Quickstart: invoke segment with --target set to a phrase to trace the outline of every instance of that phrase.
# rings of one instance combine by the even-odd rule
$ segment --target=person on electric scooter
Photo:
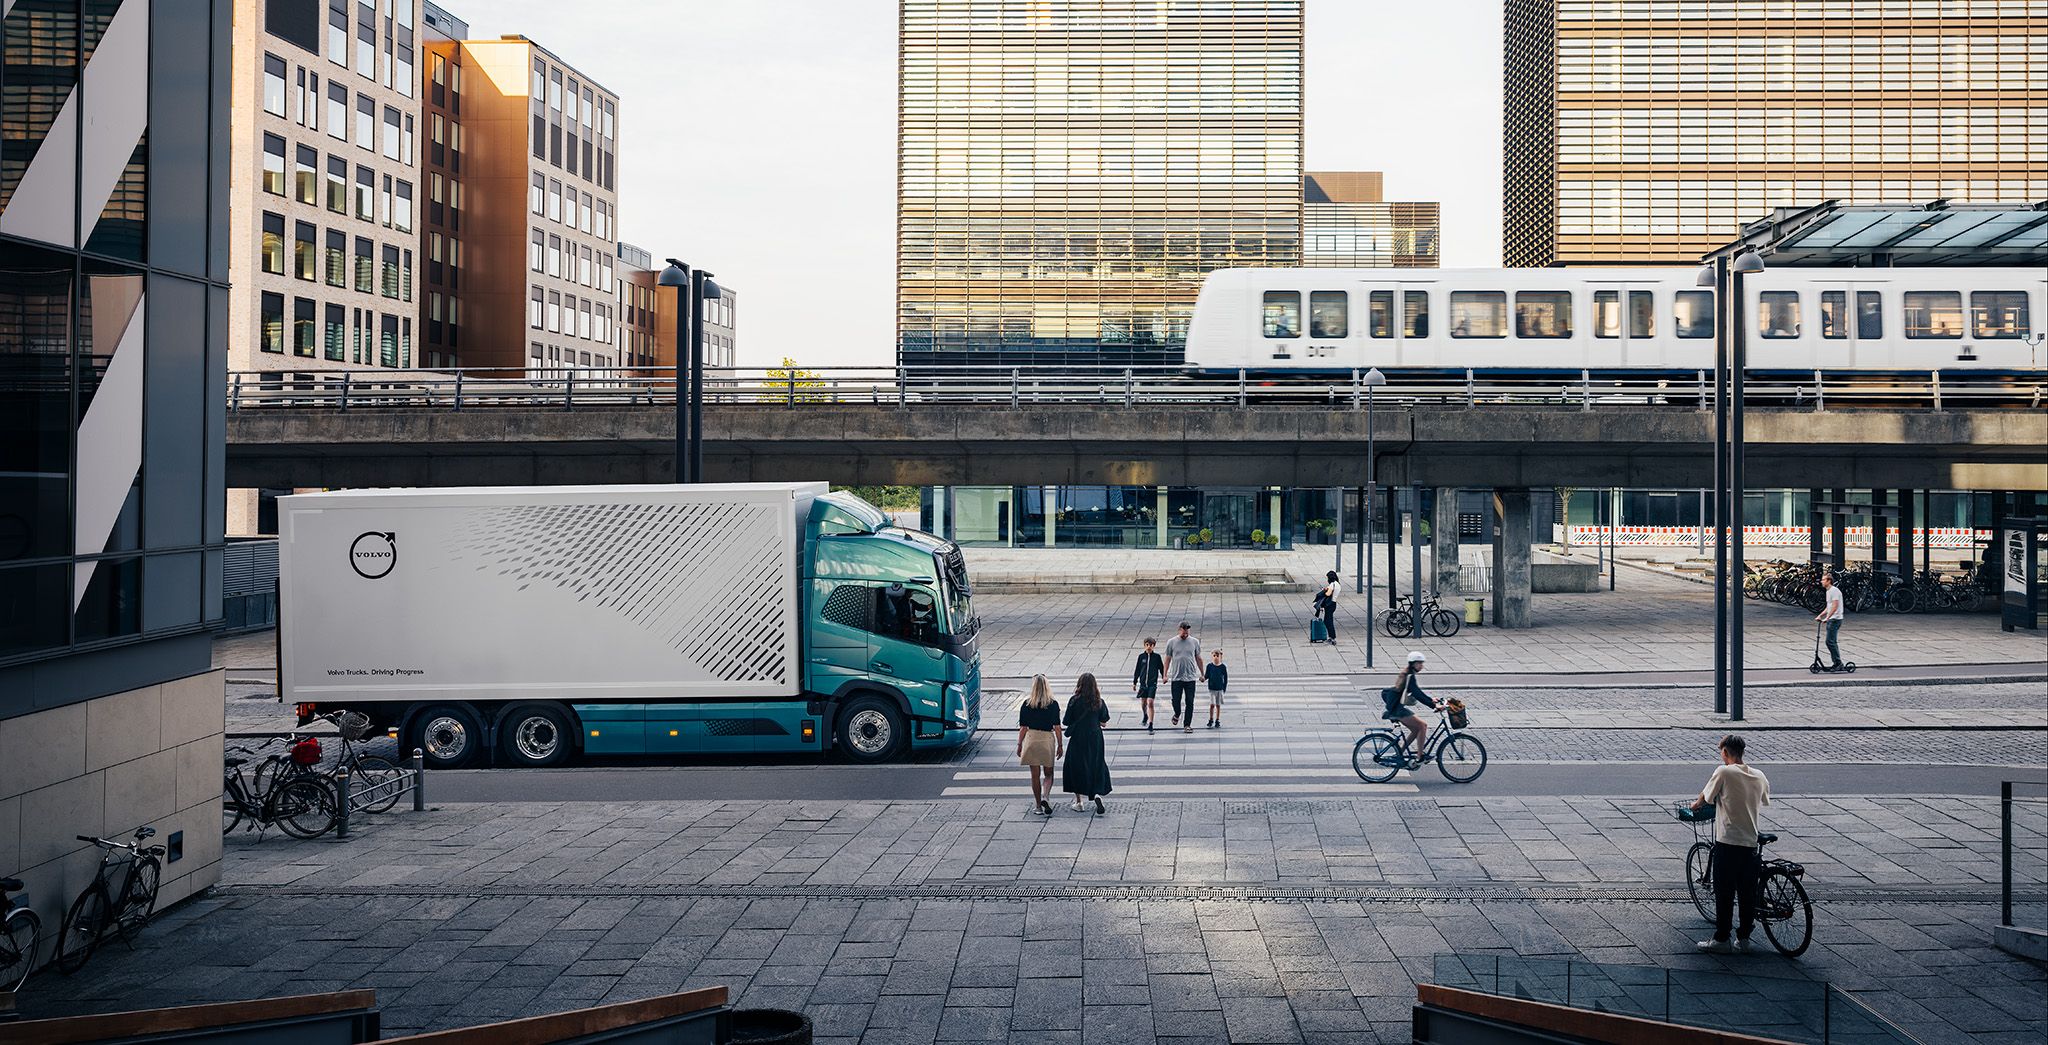
[[[1833,570],[1824,571],[1821,579],[1825,594],[1825,602],[1822,611],[1814,619],[1818,622],[1826,622],[1826,646],[1832,660],[1830,671],[1841,671],[1846,669],[1839,650],[1838,636],[1845,613],[1844,597],[1836,582]]]

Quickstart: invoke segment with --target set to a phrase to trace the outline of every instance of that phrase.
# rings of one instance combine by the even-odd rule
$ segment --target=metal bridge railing
[[[708,405],[792,409],[813,405],[860,405],[903,409],[964,404],[1022,407],[1043,405],[1269,407],[1363,410],[1367,393],[1360,372],[1277,376],[1247,371],[1196,374],[1178,367],[1074,368],[1050,373],[1005,367],[901,368],[892,367],[825,367],[817,368],[706,368],[704,398]],[[228,409],[234,413],[266,409],[423,410],[549,409],[567,411],[673,405],[677,380],[674,367],[539,373],[486,369],[301,372],[240,371],[230,374]],[[1708,372],[1682,377],[1550,372],[1512,380],[1466,372],[1398,377],[1377,388],[1372,397],[1384,405],[1481,408],[1502,405],[1592,411],[1612,407],[1711,410],[1713,390]],[[1910,409],[2040,406],[2048,381],[1994,376],[1965,380],[1933,370],[1920,375],[1854,375],[1814,371],[1810,376],[1758,375],[1746,379],[1745,401],[1750,407],[1818,411],[1865,408]]]

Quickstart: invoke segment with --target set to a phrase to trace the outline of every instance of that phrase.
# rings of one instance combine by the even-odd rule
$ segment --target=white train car
[[[1222,269],[1207,275],[1186,340],[1185,365],[1194,372],[1341,372],[1372,367],[1414,371],[1692,373],[1714,367],[1713,291],[1696,285],[1697,269],[1274,269]],[[1782,268],[1744,277],[1748,364],[1753,371],[1906,373],[2041,374],[2048,319],[2048,271],[2018,268]]]

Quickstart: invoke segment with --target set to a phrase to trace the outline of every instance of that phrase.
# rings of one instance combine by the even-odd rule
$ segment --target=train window
[[[1525,291],[1516,293],[1515,307],[1516,335],[1522,338],[1568,338],[1572,336],[1571,310],[1571,291]]]
[[[1761,291],[1758,296],[1758,330],[1762,337],[1774,339],[1797,338],[1800,334],[1800,312],[1799,293],[1795,291]]]
[[[1267,291],[1263,297],[1262,324],[1264,336],[1268,338],[1299,338],[1301,331],[1301,296],[1299,292],[1289,291]]]
[[[1392,323],[1393,291],[1369,291],[1369,336],[1376,338],[1387,338],[1392,336]]]
[[[1317,291],[1310,293],[1310,336],[1317,338],[1348,338],[1348,294],[1344,291]]]
[[[1677,337],[1683,339],[1701,339],[1714,337],[1714,319],[1713,296],[1712,291],[1690,290],[1674,292],[1674,330]]]
[[[1504,338],[1507,333],[1505,292],[1496,291],[1452,291],[1450,295],[1450,335],[1454,338]]]
[[[1621,325],[1620,292],[1615,290],[1603,290],[1594,292],[1594,333],[1597,338],[1616,338],[1620,336]],[[1648,338],[1654,336],[1654,296],[1649,291],[1629,291],[1628,303],[1629,327],[1628,338]]]
[[[1847,291],[1823,291],[1820,296],[1821,337],[1828,339],[1842,339],[1848,337],[1847,308]]]
[[[1424,291],[1403,291],[1404,337],[1415,338],[1425,338],[1429,337],[1428,320],[1428,294]]]
[[[2028,297],[2025,291],[1976,291],[1971,294],[1972,336],[1982,339],[2007,338],[2026,338],[2031,332],[2028,310]]]
[[[1857,291],[1857,310],[1858,338],[1868,340],[1877,340],[1883,337],[1882,308],[1882,297],[1880,291]]]
[[[1904,293],[1903,308],[1906,337],[1910,339],[1953,339],[1962,337],[1963,328],[1961,292],[1908,292]]]

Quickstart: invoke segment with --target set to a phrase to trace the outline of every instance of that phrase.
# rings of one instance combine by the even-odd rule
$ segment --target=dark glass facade
[[[1301,254],[1303,6],[1301,0],[1059,0],[995,3],[985,0],[900,0],[899,64],[898,344],[904,364],[1113,365],[1178,363],[1202,275],[1219,267],[1297,265]]]
[[[204,632],[220,618],[223,520],[225,360],[228,264],[226,217],[230,0],[153,5],[144,0],[21,0],[5,13],[0,112],[0,718],[206,670],[210,658]]]

